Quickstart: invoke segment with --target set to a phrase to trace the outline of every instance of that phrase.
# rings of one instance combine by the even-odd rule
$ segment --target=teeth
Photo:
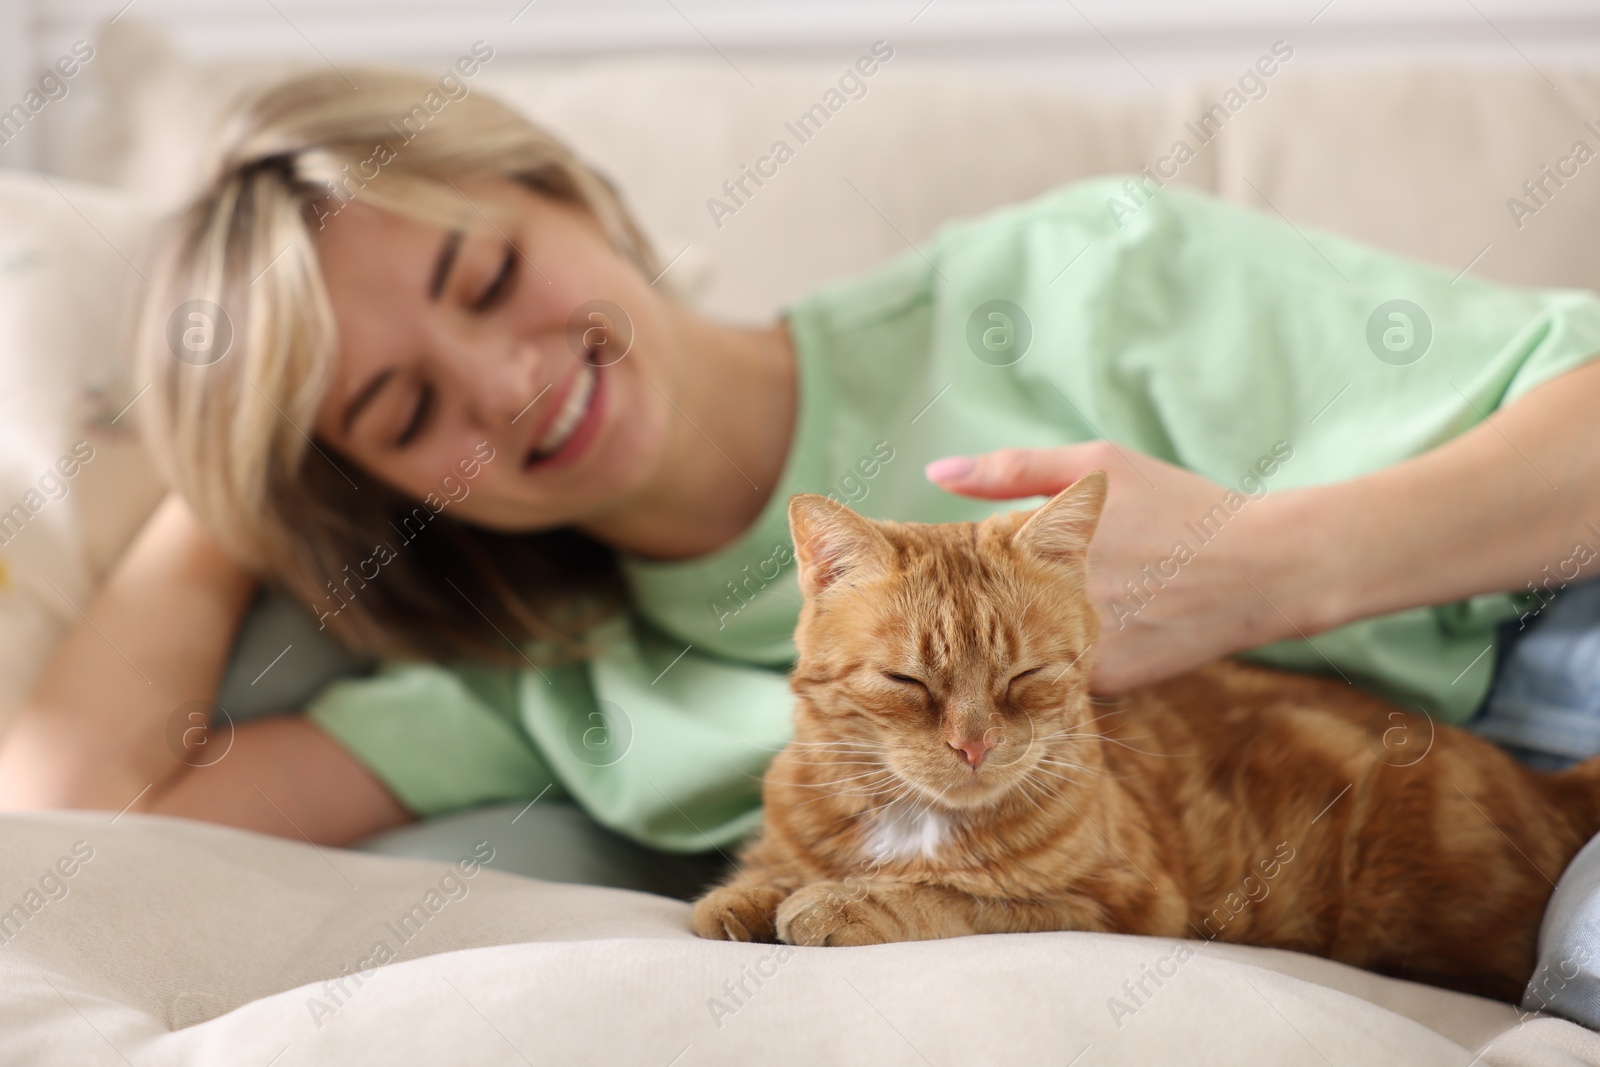
[[[541,457],[554,453],[563,445],[582,419],[587,409],[597,381],[597,371],[592,365],[585,363],[580,367],[578,380],[569,392],[560,412],[544,435],[537,443],[535,453]]]

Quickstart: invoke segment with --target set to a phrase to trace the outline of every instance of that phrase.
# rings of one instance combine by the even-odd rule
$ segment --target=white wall
[[[47,65],[111,18],[129,18],[160,26],[186,54],[213,60],[242,57],[444,61],[464,42],[485,38],[503,55],[564,61],[631,52],[719,55],[732,66],[753,58],[848,59],[873,39],[887,39],[910,61],[966,61],[1004,71],[1065,79],[1115,90],[1241,68],[1279,37],[1291,41],[1298,57],[1314,62],[1428,60],[1528,64],[1541,68],[1600,65],[1600,0],[1144,0],[63,0],[61,0],[0,0],[0,109],[8,108]],[[51,169],[63,149],[48,136],[18,139],[0,152],[0,162]]]

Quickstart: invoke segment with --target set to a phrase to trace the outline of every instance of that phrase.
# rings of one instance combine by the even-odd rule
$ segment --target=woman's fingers
[[[945,490],[970,497],[999,500],[1055,494],[1094,470],[1106,470],[1112,487],[1089,552],[1088,595],[1101,615],[1101,631],[1095,647],[1091,688],[1097,693],[1112,694],[1284,636],[1278,614],[1262,596],[1278,598],[1276,580],[1295,571],[1293,541],[1271,517],[1272,509],[1197,473],[1105,440],[1047,449],[1006,449],[970,457],[949,457],[927,465],[927,477]]]
[[[1004,449],[972,457],[947,457],[928,464],[924,471],[929,480],[950,492],[983,499],[1009,499],[1039,495],[1052,495],[1094,470],[1105,469],[1107,448],[1102,441],[1048,449]]]

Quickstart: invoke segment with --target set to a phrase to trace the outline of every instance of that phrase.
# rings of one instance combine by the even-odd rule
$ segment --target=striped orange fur
[[[1480,738],[1409,713],[1343,683],[1224,661],[1104,702],[1086,692],[1098,622],[1084,588],[1086,550],[1105,499],[1106,479],[1096,471],[1031,513],[999,514],[980,523],[929,525],[871,521],[820,495],[795,496],[789,510],[805,603],[797,632],[795,735],[766,774],[764,828],[744,848],[738,870],[695,904],[692,927],[702,937],[815,945],[852,945],[997,932],[1080,930],[1223,940],[1310,952],[1376,971],[1514,1001],[1533,970],[1537,927],[1556,878],[1600,824],[1600,759],[1552,776],[1530,770]]]

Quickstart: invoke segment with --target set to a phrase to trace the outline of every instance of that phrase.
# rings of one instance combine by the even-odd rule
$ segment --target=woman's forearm
[[[175,774],[188,769],[169,740],[169,720],[188,702],[214,698],[237,627],[255,587],[254,579],[215,546],[175,496],[162,503],[50,661],[36,689],[0,745],[0,810],[58,807],[123,808],[146,790],[157,793]]]
[[[1262,502],[1259,546],[1273,545],[1278,592],[1273,599],[1289,618],[1278,637],[1329,629],[1355,620],[1418,606],[1445,603],[1488,592],[1517,590],[1600,576],[1600,479],[1600,363],[1592,363],[1543,384],[1460,436],[1416,458],[1347,482],[1277,494]]]
[[[1102,612],[1091,683],[1098,693],[1118,693],[1238,651],[1326,631],[1359,619],[1478,595],[1600,576],[1600,499],[1600,361],[1548,381],[1461,435],[1418,457],[1341,483],[1273,492],[1236,513],[1221,536],[1184,563],[1180,577],[1152,575],[1170,563],[1175,544],[1191,537],[1187,524],[1222,501],[1227,489],[1192,472],[1104,441],[1048,449],[1010,450],[943,460],[927,468],[930,479],[953,492],[996,500],[1055,493],[1095,469],[1108,471],[1112,487],[1090,551],[1089,593]]]

